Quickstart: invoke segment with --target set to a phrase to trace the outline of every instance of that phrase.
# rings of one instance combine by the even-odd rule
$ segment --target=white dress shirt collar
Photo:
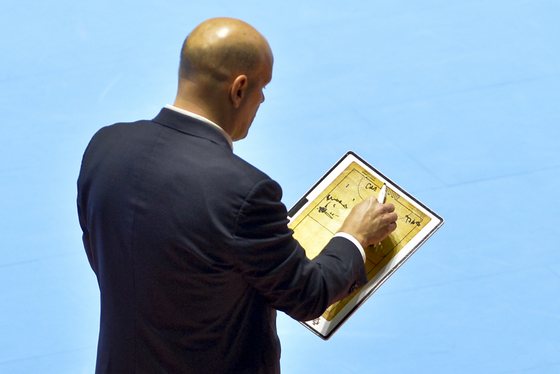
[[[194,118],[211,126],[217,129],[226,139],[232,150],[233,150],[233,143],[231,137],[218,125],[212,121],[200,115],[178,107],[169,104],[164,107],[184,115]]]

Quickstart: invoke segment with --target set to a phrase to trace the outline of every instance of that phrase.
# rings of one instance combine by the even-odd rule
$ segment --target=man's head
[[[203,22],[190,33],[183,44],[179,73],[179,85],[175,105],[204,116],[220,125],[235,141],[245,137],[260,105],[264,101],[263,88],[271,80],[273,60],[272,52],[265,38],[253,27],[242,21],[230,18],[213,18]]]

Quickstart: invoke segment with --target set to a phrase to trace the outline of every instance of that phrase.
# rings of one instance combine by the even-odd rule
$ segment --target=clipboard
[[[338,161],[332,167],[288,212],[289,226],[294,232],[294,236],[306,251],[307,257],[311,259],[318,255],[332,237],[336,233],[354,205],[373,195],[377,195],[384,183],[387,187],[386,202],[394,204],[398,216],[397,229],[379,244],[366,248],[366,271],[368,282],[343,299],[331,305],[319,318],[301,323],[316,335],[325,340],[329,339],[374,292],[444,224],[443,219],[421,202],[353,152],[349,151]]]

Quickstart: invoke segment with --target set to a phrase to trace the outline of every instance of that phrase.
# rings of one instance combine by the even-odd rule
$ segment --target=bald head
[[[260,105],[264,100],[263,90],[272,77],[273,56],[268,42],[258,31],[248,24],[240,20],[228,18],[214,18],[203,22],[190,33],[183,44],[179,73],[179,82],[177,96],[174,105],[200,115],[214,122],[224,129],[234,141],[245,137]]]
[[[186,39],[182,49],[179,75],[183,79],[196,80],[203,79],[207,80],[224,81],[240,74],[250,74],[258,70],[263,63],[273,55],[265,38],[255,29],[250,25],[238,19],[226,18],[214,18],[205,21],[195,28]]]

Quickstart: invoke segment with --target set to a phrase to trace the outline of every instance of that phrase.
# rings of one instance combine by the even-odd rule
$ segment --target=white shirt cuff
[[[347,233],[343,232],[339,232],[334,235],[334,237],[342,237],[347,239],[353,243],[357,248],[359,250],[365,264],[366,259],[366,255],[364,250],[360,242],[353,236]]]

